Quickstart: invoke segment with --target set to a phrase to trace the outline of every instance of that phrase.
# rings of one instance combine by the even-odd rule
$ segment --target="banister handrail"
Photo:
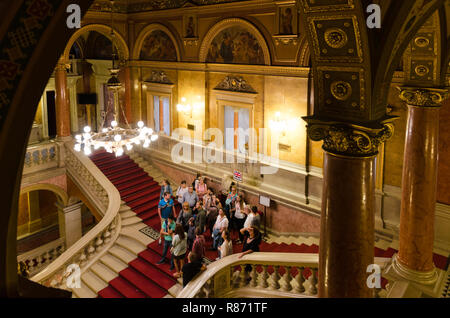
[[[315,273],[317,273],[319,262],[319,255],[307,253],[289,253],[267,252],[255,252],[239,258],[240,253],[228,256],[211,263],[204,272],[200,273],[191,281],[183,289],[177,296],[177,298],[193,298],[198,296],[202,291],[206,285],[214,283],[216,276],[221,276],[219,280],[226,280],[231,278],[232,273],[228,274],[226,272],[238,266],[241,266],[241,274],[243,270],[243,265],[250,265],[253,267],[260,266],[267,266],[291,268],[293,267],[300,268],[310,268]],[[382,268],[386,267],[390,260],[389,258],[381,258],[375,257],[374,262]],[[297,286],[306,280],[302,277],[296,277],[297,285],[296,293],[300,294],[303,290]],[[315,275],[311,275],[312,281],[310,282],[314,291],[316,282]],[[289,284],[293,278],[289,276],[286,279],[286,284]],[[226,289],[227,282],[224,282],[220,289]],[[303,294],[304,295],[314,296],[314,292]],[[291,290],[282,288],[279,290]],[[223,290],[220,292],[224,293],[227,292]],[[273,287],[273,293],[276,293]],[[268,276],[264,279],[268,280]],[[242,288],[245,284],[241,284]],[[217,294],[212,297],[217,297]],[[252,271],[256,270],[252,268]]]
[[[95,165],[92,161],[83,154],[76,152],[73,148],[73,142],[69,142],[65,144],[66,152],[66,162],[67,172],[79,182],[84,183],[91,191],[86,191],[86,195],[94,201],[101,202],[104,214],[100,222],[79,240],[71,246],[53,262],[41,272],[30,279],[45,285],[62,288],[66,288],[63,283],[70,273],[66,273],[66,267],[71,264],[76,264],[82,267],[88,267],[93,261],[99,257],[100,250],[105,251],[105,243],[113,242],[121,222],[119,212],[121,201],[120,195],[117,189]]]

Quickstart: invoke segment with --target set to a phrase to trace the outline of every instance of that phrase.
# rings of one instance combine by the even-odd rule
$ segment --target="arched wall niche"
[[[265,39],[258,28],[257,28],[251,23],[243,19],[239,18],[228,18],[221,21],[217,23],[208,31],[203,40],[200,48],[199,57],[199,62],[203,63],[207,62],[211,46],[218,36],[222,35],[223,38],[226,30],[230,30],[242,28],[255,38],[261,49],[262,61],[261,63],[244,63],[230,62],[233,64],[248,64],[271,65],[271,59],[270,52],[268,48],[267,43]]]
[[[39,184],[34,184],[29,186],[22,189],[21,188],[20,194],[24,194],[33,191],[45,190],[53,192],[56,196],[58,200],[58,202],[62,204],[63,206],[67,206],[67,205],[69,201],[69,197],[65,190],[58,186],[53,184],[41,183],[37,183]]]
[[[132,52],[131,58],[134,60],[139,60],[141,57],[141,53],[145,42],[150,35],[154,32],[162,32],[161,35],[164,34],[170,39],[173,46],[174,52],[176,56],[176,61],[181,61],[180,54],[180,50],[177,39],[172,32],[165,26],[161,24],[157,23],[152,23],[144,28],[139,34],[136,40],[135,45]],[[157,60],[164,60],[162,59],[154,59]]]
[[[91,24],[84,26],[75,32],[71,37],[66,45],[62,58],[64,63],[68,63],[70,56],[70,51],[73,45],[78,39],[82,35],[91,31],[95,31],[105,36],[109,39],[114,42],[118,50],[119,56],[119,60],[124,61],[129,60],[129,50],[126,42],[122,36],[117,30],[113,30],[114,34],[114,39],[111,38],[111,27],[106,25],[100,24]]]

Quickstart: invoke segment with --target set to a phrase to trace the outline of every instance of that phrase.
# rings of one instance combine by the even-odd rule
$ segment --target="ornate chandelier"
[[[132,150],[134,145],[143,145],[143,147],[148,148],[151,142],[157,140],[158,136],[159,135],[153,134],[153,129],[145,127],[142,121],[138,121],[138,128],[134,129],[130,128],[126,129],[119,127],[117,121],[115,120],[111,122],[111,127],[103,128],[101,132],[91,134],[91,128],[88,126],[84,127],[84,134],[74,136],[77,143],[73,146],[76,151],[81,151],[83,150],[86,155],[90,155],[92,152],[92,148],[95,150],[103,148],[110,153],[114,153],[118,157],[124,153],[125,149],[129,151]]]
[[[118,78],[119,68],[115,66],[114,40],[113,21],[113,7],[114,1],[111,1],[111,22],[112,60],[111,77],[106,84],[109,90],[112,91],[114,98],[114,119],[111,123],[111,127],[102,128],[102,132],[92,133],[92,129],[88,126],[84,127],[84,133],[75,136],[76,143],[74,147],[76,151],[83,151],[87,155],[92,154],[92,148],[95,150],[103,148],[108,152],[113,153],[118,157],[124,153],[125,149],[129,151],[133,149],[133,146],[142,144],[144,148],[148,148],[151,142],[157,140],[158,135],[154,134],[152,129],[145,127],[143,121],[138,121],[137,128],[132,129],[128,123],[125,115],[119,101],[118,92],[122,86]],[[122,110],[123,117],[128,128],[121,128],[118,124],[118,119],[119,109]],[[102,126],[103,127],[108,114],[105,114],[104,120]]]

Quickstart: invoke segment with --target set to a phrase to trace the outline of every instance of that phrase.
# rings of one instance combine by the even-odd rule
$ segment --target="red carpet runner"
[[[89,157],[97,166],[119,190],[122,200],[149,226],[159,232],[160,228],[160,222],[157,210],[160,192],[160,185],[141,168],[127,155],[117,158],[112,153],[100,152]],[[99,292],[99,297],[106,298],[144,298],[148,297],[155,298],[163,297],[168,294],[168,289],[175,285],[176,281],[173,277],[169,262],[161,265],[156,265],[162,254],[162,245],[158,245],[158,241],[151,242],[147,249],[139,254],[137,258],[129,263],[129,267],[121,271],[118,277],[109,282],[109,286]],[[316,253],[320,250],[316,244],[309,245],[283,244],[261,242],[260,250],[266,252]],[[375,247],[375,257],[392,257],[397,251],[391,248],[384,250]],[[434,254],[434,260],[436,267],[442,269],[446,268],[447,258],[440,255]],[[208,250],[205,256],[212,261],[217,257],[217,252]],[[207,249],[213,245],[209,233],[205,233]],[[242,245],[233,245],[234,253],[242,251]],[[310,271],[306,268],[304,275],[309,277]],[[280,269],[280,275],[284,274],[284,269]],[[269,273],[273,272],[273,268],[268,268]],[[292,274],[296,275],[296,270],[292,269]],[[383,280],[383,288],[387,281]],[[170,260],[170,251],[167,256]],[[181,208],[178,204],[177,211]]]

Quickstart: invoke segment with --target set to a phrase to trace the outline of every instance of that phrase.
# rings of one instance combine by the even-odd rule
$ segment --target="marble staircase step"
[[[108,285],[105,281],[89,270],[88,271],[84,273],[81,277],[82,281],[93,291],[94,291],[96,295],[99,291],[107,287]]]
[[[134,254],[130,251],[124,248],[117,245],[114,245],[113,247],[108,250],[108,253],[114,256],[118,259],[122,261],[123,263],[127,264],[135,259],[136,259],[136,255]]]
[[[97,296],[98,295],[81,281],[80,288],[73,288],[72,290],[75,295],[79,298],[96,298]]]
[[[139,230],[147,226],[143,223],[138,223],[131,225],[121,229],[120,235],[126,236],[136,240],[146,246],[154,241],[153,239],[141,232]]]
[[[127,263],[125,263],[116,257],[111,254],[107,253],[100,259],[101,263],[102,263],[110,269],[116,273],[118,273],[128,267]]]
[[[128,250],[136,255],[145,250],[147,246],[143,244],[135,239],[124,236],[120,236],[117,240],[115,244],[120,246]]]
[[[90,270],[103,280],[104,282],[108,283],[119,275],[115,272],[111,269],[102,263],[100,262],[96,262],[95,264],[90,267]]]

